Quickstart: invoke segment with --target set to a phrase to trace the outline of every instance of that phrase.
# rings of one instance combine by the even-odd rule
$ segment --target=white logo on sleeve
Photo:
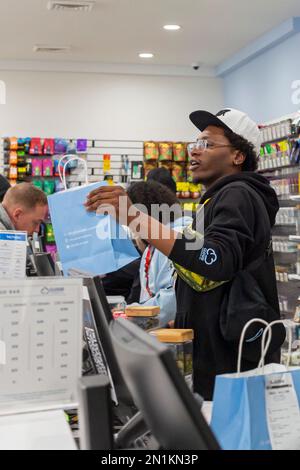
[[[210,265],[214,264],[217,260],[217,255],[214,249],[208,248],[202,248],[200,255],[200,260],[204,262],[206,263],[204,264]]]

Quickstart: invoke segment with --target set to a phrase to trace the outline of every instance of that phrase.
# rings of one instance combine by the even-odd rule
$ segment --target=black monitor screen
[[[89,359],[84,361],[83,373],[87,375],[104,375],[109,379],[111,387],[111,395],[114,402],[118,404],[116,393],[106,358],[100,341],[92,308],[87,287],[84,287],[83,300],[83,336],[86,346]],[[86,363],[88,367],[86,371]]]
[[[55,276],[55,266],[52,258],[50,253],[35,253],[31,256],[33,257],[33,262],[36,268],[37,275],[40,277],[50,277]]]
[[[154,338],[127,320],[121,318],[111,323],[110,328],[113,343],[117,358],[135,402],[143,414],[146,422],[154,436],[162,447],[167,450],[200,450],[204,449],[217,450],[219,446],[210,428],[206,422],[192,393],[187,386],[177,367],[171,350],[166,346],[160,343]]]
[[[85,287],[87,287],[97,333],[101,346],[105,356],[115,389],[118,403],[124,404],[128,406],[134,406],[133,400],[131,395],[123,378],[118,362],[116,358],[111,339],[109,328],[109,319],[112,314],[108,312],[109,308],[104,290],[98,287],[102,287],[100,278],[85,278],[83,281]]]

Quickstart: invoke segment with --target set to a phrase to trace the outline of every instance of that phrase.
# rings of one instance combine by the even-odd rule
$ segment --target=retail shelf
[[[289,199],[293,201],[300,202],[300,195],[291,195],[290,194]]]
[[[258,170],[258,173],[262,174],[263,173],[272,172],[283,169],[292,168],[299,168],[300,171],[300,169],[299,165],[291,164],[290,165],[286,165],[274,167],[272,168],[262,169]]]
[[[278,138],[263,142],[262,145],[263,146],[267,146],[265,145],[277,143],[286,140],[293,140],[298,138],[298,135],[285,135],[287,136],[279,137]]]
[[[295,172],[286,174],[278,175],[265,175],[265,177],[271,180],[279,180],[292,178],[298,175],[300,171],[300,167],[297,166],[297,170],[296,168]]]
[[[290,241],[299,242],[300,244],[300,235],[290,235],[289,238]]]
[[[275,226],[295,226],[297,222],[289,222],[291,223],[283,222],[276,222]]]

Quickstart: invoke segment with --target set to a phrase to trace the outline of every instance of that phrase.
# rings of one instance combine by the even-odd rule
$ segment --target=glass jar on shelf
[[[170,329],[159,329],[151,332],[150,334],[156,337],[160,342],[168,345],[172,351],[174,355],[176,363],[180,371],[181,372],[190,388],[192,388],[193,384],[192,378],[193,368],[193,345],[194,333],[192,329]]]
[[[154,328],[158,328],[159,324],[159,320],[160,308],[159,306],[146,306],[139,305],[135,306],[127,306],[125,313],[128,320],[131,321],[141,328],[146,331]]]

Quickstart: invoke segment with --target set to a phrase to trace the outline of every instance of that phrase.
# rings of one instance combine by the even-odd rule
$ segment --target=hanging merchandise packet
[[[116,271],[139,257],[137,252],[123,227],[118,224],[113,217],[106,215],[99,215],[87,212],[84,204],[89,193],[94,189],[107,184],[102,182],[74,188],[48,196],[49,208],[57,246],[63,268],[64,274],[68,275],[70,268],[94,275],[101,275]]]

